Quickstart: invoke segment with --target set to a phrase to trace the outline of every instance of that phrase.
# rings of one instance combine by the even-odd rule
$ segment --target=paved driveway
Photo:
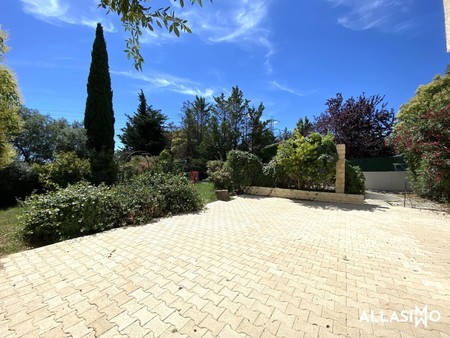
[[[442,214],[395,207],[382,203],[359,207],[294,201],[276,198],[257,198],[244,196],[229,202],[214,202],[204,212],[163,219],[145,226],[118,229],[0,258],[0,337],[114,337],[122,335],[130,337],[216,337],[326,337],[330,336],[363,337],[450,337],[450,218]],[[420,309],[419,320],[416,327],[415,305]]]

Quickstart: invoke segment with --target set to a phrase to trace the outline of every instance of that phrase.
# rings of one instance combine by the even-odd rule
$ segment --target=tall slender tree
[[[103,34],[103,29],[100,23],[97,23],[96,34],[91,55],[92,57],[87,85],[87,96],[84,123],[86,129],[88,140],[88,144],[92,151],[91,164],[94,183],[104,182],[108,184],[115,182],[117,169],[114,160],[114,115],[112,99],[113,95],[111,88],[111,82],[108,63],[108,57],[106,45]]]

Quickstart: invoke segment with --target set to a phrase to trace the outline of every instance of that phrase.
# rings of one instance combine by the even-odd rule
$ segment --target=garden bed
[[[316,201],[326,202],[330,202],[361,205],[364,204],[364,195],[348,194],[329,192],[307,191],[302,190],[290,189],[275,188],[265,187],[251,186],[244,189],[244,192],[251,195],[264,196],[277,197],[293,199]]]

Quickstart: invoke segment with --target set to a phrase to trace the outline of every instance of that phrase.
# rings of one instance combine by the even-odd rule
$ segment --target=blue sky
[[[385,95],[390,107],[396,111],[413,96],[418,85],[430,82],[436,74],[445,72],[450,56],[446,51],[443,4],[441,0],[216,0],[212,3],[205,0],[203,8],[188,5],[178,13],[188,19],[194,34],[185,34],[178,38],[162,30],[145,33],[141,41],[145,63],[142,72],[137,72],[123,51],[126,35],[117,16],[96,7],[98,0],[1,0],[0,24],[9,34],[10,53],[6,55],[7,63],[17,75],[25,105],[55,117],[64,117],[71,121],[83,119],[86,96],[86,87],[96,22],[102,22],[105,31],[114,98],[117,134],[126,122],[125,114],[131,114],[136,110],[138,90],[143,89],[149,103],[167,115],[170,121],[178,122],[182,102],[194,99],[195,95],[202,95],[211,100],[222,92],[229,93],[232,86],[238,85],[255,106],[262,102],[266,105],[265,117],[277,120],[276,128],[293,128],[299,117],[307,116],[312,119],[324,110],[326,100],[341,91],[345,98],[363,93]],[[153,4],[157,7],[166,6],[169,1],[153,0]]]

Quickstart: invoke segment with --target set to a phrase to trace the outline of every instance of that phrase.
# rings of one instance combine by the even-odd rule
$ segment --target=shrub
[[[405,116],[396,126],[395,136],[393,142],[397,150],[402,154],[404,159],[408,166],[409,176],[414,191],[420,195],[436,200],[446,201],[450,201],[450,105],[436,108],[426,112],[419,113],[415,116]],[[450,81],[450,73],[446,75]]]
[[[147,222],[153,218],[183,212],[201,210],[204,206],[203,201],[192,183],[182,177],[165,174],[158,174],[144,173],[116,186],[115,191],[116,196],[126,211],[126,222],[129,224],[141,224]]]
[[[182,212],[202,210],[204,202],[192,183],[181,177],[162,174],[156,174],[144,173],[113,187],[103,185],[93,186],[85,182],[81,182],[63,189],[59,188],[44,195],[33,195],[24,202],[24,215],[23,220],[26,239],[32,242],[39,242],[50,243],[87,234],[93,233],[124,225],[134,225],[146,223],[153,218]]]
[[[1,188],[0,201],[0,207],[11,206],[15,204],[17,199],[22,199],[30,195],[34,191],[41,190],[42,186],[39,181],[39,175],[33,170],[32,166],[25,162],[16,159],[15,161],[6,167],[0,169],[0,184]]]
[[[278,177],[283,179],[282,185],[299,189],[322,189],[333,184],[335,173],[335,167],[337,159],[337,153],[336,148],[333,142],[333,136],[330,134],[323,136],[317,133],[312,133],[307,138],[296,132],[294,132],[294,135],[279,146],[275,160],[276,171],[278,172]]]
[[[345,167],[345,193],[350,194],[364,194],[365,190],[365,178],[362,171],[359,166],[351,166],[346,160]]]
[[[285,176],[282,170],[282,167],[277,165],[276,161],[273,159],[268,163],[264,165],[262,170],[263,172],[261,178],[257,184],[261,186],[268,187],[274,187],[285,188],[287,187],[286,180],[286,174]]]
[[[218,160],[207,161],[207,168],[208,180],[213,183],[216,189],[225,189],[230,190],[232,187],[231,175],[229,166],[226,162]]]
[[[450,92],[449,88],[450,82],[450,64],[444,75],[437,75],[430,83],[419,86],[414,97],[400,108],[395,126],[395,134],[391,141],[396,149],[403,157],[408,166],[409,179],[415,192],[425,197],[440,201],[450,201]]]
[[[161,196],[162,204],[162,209],[163,215],[177,214],[178,213],[192,211],[198,211],[202,209],[204,205],[204,203],[200,195],[193,184],[184,177],[176,175],[161,174],[157,174],[146,178],[152,183],[154,188],[158,191]]]
[[[126,213],[125,222],[130,225],[134,225],[146,223],[152,219],[163,215],[161,197],[151,184],[150,186],[145,178],[146,174],[141,174],[130,179],[121,184],[117,185],[114,189],[115,196],[122,206]]]
[[[425,152],[417,167],[416,167],[408,172],[408,177],[414,191],[421,196],[445,203],[450,201],[450,154],[448,155],[440,151],[434,152]],[[448,158],[444,159],[446,155]]]
[[[260,159],[255,155],[248,152],[236,150],[233,150],[228,153],[227,158],[227,163],[230,170],[231,179],[234,190],[238,191],[242,191],[244,187],[253,185],[259,183],[262,179],[263,174],[262,167],[262,163]]]
[[[89,160],[85,159],[80,159],[75,152],[57,153],[54,161],[43,165],[35,164],[34,168],[39,175],[39,180],[44,187],[48,189],[53,189],[59,187],[65,187],[69,184],[73,184],[83,180],[88,180],[91,175],[91,169]]]
[[[121,169],[122,179],[129,179],[137,175],[141,174],[145,172],[150,172],[154,171],[155,167],[156,157],[154,156],[137,155],[132,157],[127,162],[121,165]]]
[[[108,185],[111,185],[117,182],[118,178],[118,166],[115,161],[113,153],[102,149],[90,158],[91,170],[92,170],[91,181],[92,183],[97,184],[104,183]]]
[[[34,195],[25,200],[23,204],[24,208],[23,220],[24,226],[24,234],[26,239],[32,242],[39,242],[50,243],[62,240],[96,232],[120,226],[123,224],[124,214],[124,210],[111,189],[105,185],[93,186],[85,182],[81,182],[74,185],[70,185],[66,188],[59,188],[46,194],[38,195]]]
[[[171,173],[175,174],[181,172],[181,168],[179,167],[178,163],[174,162],[173,156],[171,154],[167,149],[164,149],[159,155],[156,160],[155,165],[155,172],[160,173],[166,173],[164,174]]]

